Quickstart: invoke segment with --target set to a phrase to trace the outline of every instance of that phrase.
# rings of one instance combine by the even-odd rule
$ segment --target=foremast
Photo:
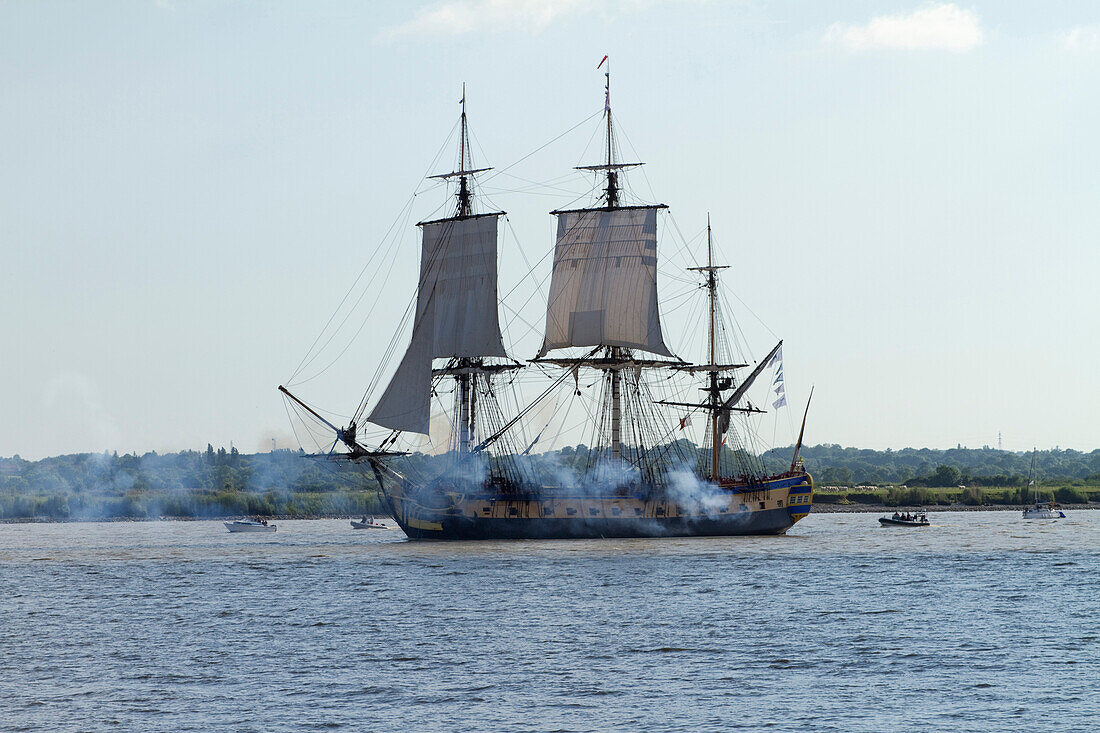
[[[471,436],[476,432],[476,380],[485,361],[480,357],[459,357],[454,363],[451,374],[456,382],[455,428],[457,435],[457,448],[460,455],[469,454]],[[445,180],[458,177],[457,200],[457,209],[454,220],[464,220],[474,215],[473,199],[470,187],[470,178],[490,168],[474,169],[470,157],[467,121],[465,83],[461,100],[458,170],[430,177]],[[433,371],[433,375],[438,375],[440,371]]]
[[[473,167],[466,106],[466,93],[463,85],[457,164],[454,170],[429,177],[457,183],[452,216],[417,223],[421,231],[421,259],[412,334],[406,353],[368,418],[373,423],[396,431],[429,434],[433,383],[442,377],[455,379],[455,397],[450,450],[461,458],[469,454],[478,427],[479,396],[493,399],[488,375],[521,365],[508,357],[501,337],[498,312],[497,261],[498,219],[504,212],[479,212],[473,186],[476,175],[492,169]],[[487,363],[486,359],[496,357],[512,361],[507,364]],[[433,369],[432,361],[446,359],[444,367]]]

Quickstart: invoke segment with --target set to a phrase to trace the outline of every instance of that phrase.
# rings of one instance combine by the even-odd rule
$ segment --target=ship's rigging
[[[666,345],[657,290],[657,225],[666,205],[625,202],[623,172],[643,164],[620,161],[610,100],[610,74],[605,72],[604,161],[576,168],[599,178],[597,202],[587,207],[556,209],[557,229],[541,347],[527,369],[507,352],[498,319],[497,244],[502,211],[479,212],[476,178],[494,169],[474,166],[463,89],[455,170],[428,178],[456,187],[450,216],[421,221],[421,259],[417,294],[406,315],[412,329],[404,356],[372,407],[370,389],[350,421],[342,429],[284,389],[293,404],[328,427],[353,458],[400,455],[403,436],[432,432],[432,402],[441,408],[450,427],[446,451],[455,466],[495,449],[485,466],[490,476],[515,486],[532,479],[514,458],[553,444],[546,433],[568,434],[566,419],[550,429],[562,403],[584,410],[577,422],[592,427],[587,472],[602,467],[644,483],[657,484],[669,466],[688,463],[714,482],[728,474],[754,479],[766,473],[757,456],[742,443],[753,434],[747,419],[763,411],[742,400],[755,379],[769,366],[778,346],[742,381],[735,374],[749,363],[732,355],[719,300],[719,271],[727,267],[715,264],[708,218],[706,265],[687,268],[702,274],[707,295],[707,352],[701,364],[688,364]],[[684,408],[707,415],[702,452],[681,437],[676,425]],[[390,430],[367,445],[359,427],[364,421]],[[502,393],[522,384],[537,385],[535,397]],[[704,378],[703,400],[696,399],[696,376]],[[583,349],[580,355],[556,352]],[[581,391],[597,397],[585,402]]]

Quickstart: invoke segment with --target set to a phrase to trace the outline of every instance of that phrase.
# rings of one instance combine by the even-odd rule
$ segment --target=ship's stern
[[[791,486],[788,493],[787,512],[792,525],[807,516],[812,509],[813,493],[813,480],[811,474],[803,473],[804,480]]]

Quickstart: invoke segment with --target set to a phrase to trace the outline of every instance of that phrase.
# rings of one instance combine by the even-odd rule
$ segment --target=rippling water
[[[1015,511],[930,514],[934,527],[919,530],[880,528],[871,514],[813,514],[784,537],[433,544],[407,542],[399,531],[353,531],[344,520],[281,521],[276,535],[228,534],[219,522],[0,525],[0,728],[7,730],[299,730],[306,729],[551,731],[793,729],[812,731],[952,730],[1096,731],[1100,680],[1100,512],[1077,511],[1059,522],[1024,522]]]

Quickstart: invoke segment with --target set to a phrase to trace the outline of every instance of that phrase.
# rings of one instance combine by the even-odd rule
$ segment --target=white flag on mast
[[[778,409],[786,405],[785,388],[783,372],[782,355],[782,346],[775,353],[768,366],[776,366],[776,373],[773,382],[773,388],[776,398],[772,404],[773,409]]]

